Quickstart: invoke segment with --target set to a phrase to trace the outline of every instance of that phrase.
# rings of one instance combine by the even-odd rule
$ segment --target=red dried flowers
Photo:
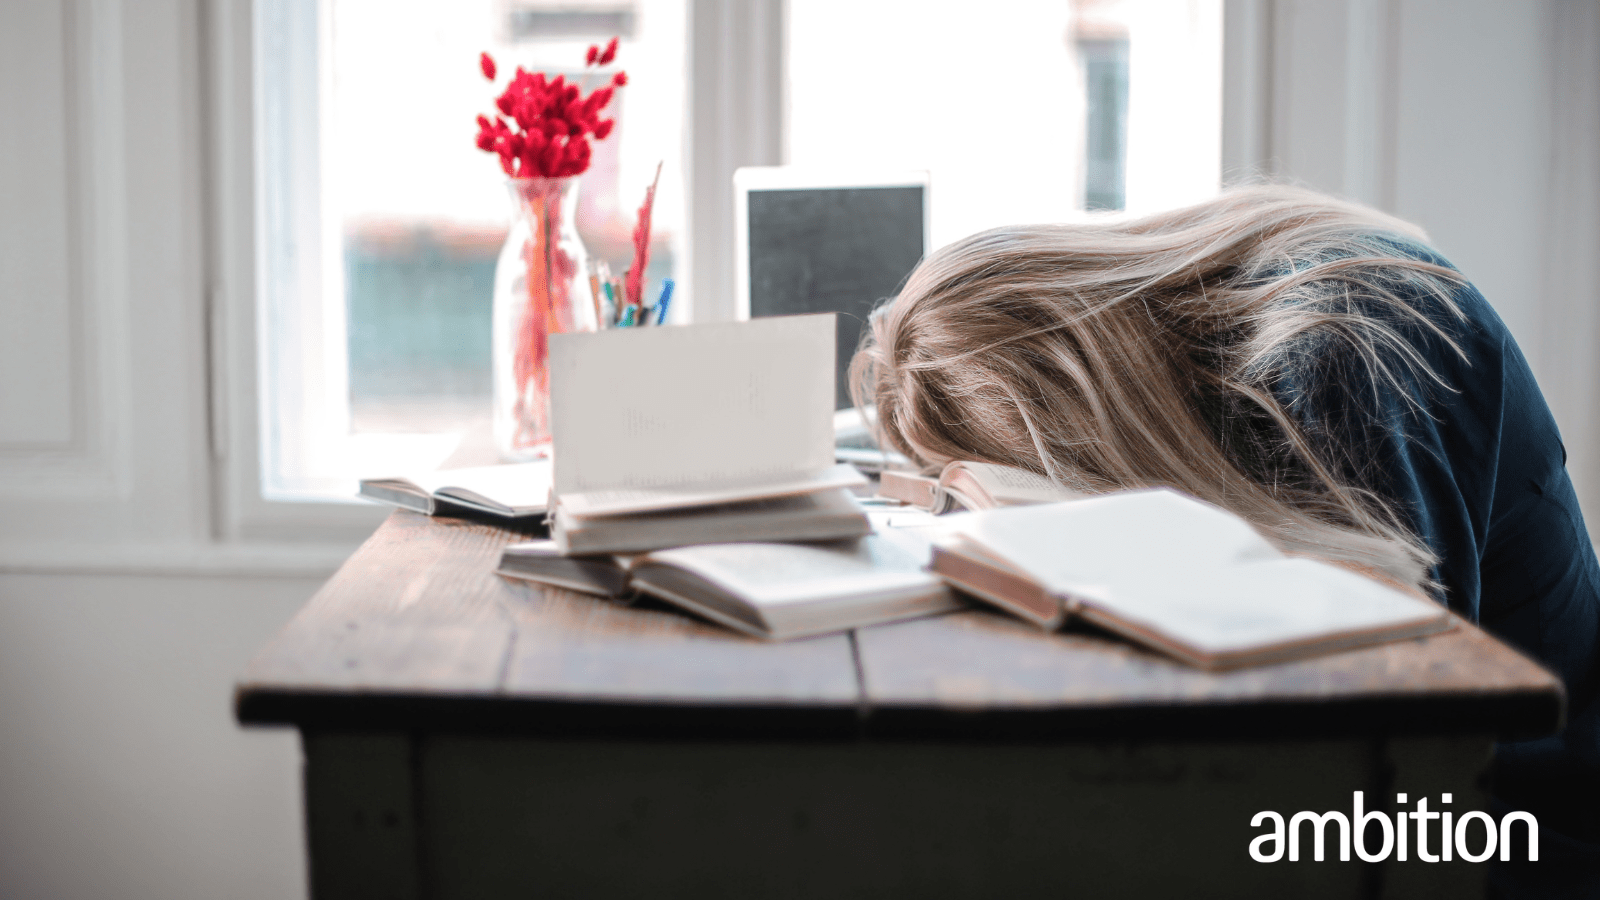
[[[627,84],[626,73],[618,71],[603,85],[585,96],[580,86],[566,81],[563,75],[548,80],[543,73],[530,74],[520,67],[495,104],[500,114],[492,120],[482,114],[476,118],[479,128],[476,143],[481,150],[499,155],[503,172],[510,177],[566,177],[580,174],[589,168],[591,153],[590,140],[604,140],[614,128],[616,120],[599,118],[617,89]],[[609,65],[616,57],[618,39],[614,38],[603,48],[592,46],[587,51],[586,66]],[[496,64],[487,52],[480,56],[480,67],[486,79],[494,81]]]

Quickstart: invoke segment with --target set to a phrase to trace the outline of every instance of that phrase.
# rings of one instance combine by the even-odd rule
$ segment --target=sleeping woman
[[[912,273],[900,294],[879,309],[850,370],[856,405],[875,404],[879,442],[928,467],[963,458],[1026,468],[1082,492],[1167,485],[1235,512],[1287,551],[1314,555],[1426,593],[1547,665],[1568,690],[1568,725],[1554,737],[1498,744],[1491,777],[1497,804],[1536,813],[1540,828],[1540,863],[1492,872],[1497,890],[1515,895],[1600,897],[1600,572],[1569,478],[1557,426],[1516,343],[1484,297],[1411,226],[1379,213],[1298,189],[1261,185],[1231,191],[1207,203],[1143,218],[1083,224],[1005,227],[977,234],[935,252]]]

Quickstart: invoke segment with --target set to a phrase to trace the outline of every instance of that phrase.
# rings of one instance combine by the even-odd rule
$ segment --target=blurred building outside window
[[[786,160],[789,164],[831,168],[923,169],[930,172],[931,244],[937,247],[983,228],[1023,222],[1058,222],[1084,218],[1094,210],[1152,211],[1202,200],[1220,190],[1222,0],[991,0],[981,4],[878,0],[792,0],[788,8]]]

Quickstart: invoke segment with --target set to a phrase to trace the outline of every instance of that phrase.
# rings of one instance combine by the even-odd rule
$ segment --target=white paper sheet
[[[634,489],[697,489],[708,485],[787,481],[833,464],[835,316],[824,314],[685,326],[654,327],[551,336],[551,419],[554,442],[554,486],[557,494]]]

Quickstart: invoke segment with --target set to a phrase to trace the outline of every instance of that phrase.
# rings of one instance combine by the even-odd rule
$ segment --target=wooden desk
[[[308,837],[315,897],[676,896],[994,896],[1004,892],[1144,896],[1412,896],[1422,889],[1481,896],[1483,865],[1252,862],[1247,853],[1255,811],[1350,810],[1354,789],[1379,808],[1397,792],[1455,793],[1454,810],[1490,809],[1477,784],[1494,736],[1553,732],[1561,719],[1562,691],[1553,676],[1469,625],[1447,634],[1296,663],[1218,675],[1204,674],[1090,632],[1047,634],[983,609],[784,644],[764,644],[663,608],[633,607],[493,576],[501,546],[520,536],[486,525],[396,512],[254,660],[236,688],[237,717],[246,724],[295,724],[303,734]]]

